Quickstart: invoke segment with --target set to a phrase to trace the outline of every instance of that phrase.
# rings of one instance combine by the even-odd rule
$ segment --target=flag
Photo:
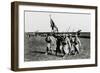
[[[51,27],[54,32],[57,31],[58,33],[58,28],[57,27],[51,17],[50,20]]]

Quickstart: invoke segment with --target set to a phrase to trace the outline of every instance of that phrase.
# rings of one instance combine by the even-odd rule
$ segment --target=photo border
[[[46,3],[42,3],[28,2],[24,2],[14,1],[16,2],[12,2],[11,5],[11,70],[16,71],[21,71],[36,70],[41,70],[54,69],[69,68],[84,67],[90,67],[97,66],[97,59],[98,61],[97,56],[97,7],[95,6],[91,6],[77,5],[62,4],[56,4]],[[19,45],[18,46],[19,39],[18,41],[19,37],[18,39],[19,34],[19,30],[18,26],[19,28],[18,22],[19,24],[19,13],[18,15],[19,9],[19,5],[28,5],[35,6],[33,5],[37,6],[41,6],[52,7],[58,7],[67,8],[65,7],[71,8],[75,8],[90,9],[94,9],[95,11],[95,64],[91,64],[77,65],[71,65],[67,66],[69,65],[65,66],[67,65],[61,66],[57,66],[47,67],[43,67],[29,68],[19,68],[19,61],[18,63],[19,59],[19,56],[18,58],[19,51],[18,53],[19,49],[18,47]]]

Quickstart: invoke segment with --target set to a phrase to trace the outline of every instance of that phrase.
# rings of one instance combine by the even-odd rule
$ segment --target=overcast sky
[[[36,12],[32,11],[25,11],[25,32],[33,32],[37,31],[42,32],[51,32],[51,29],[50,24],[51,26],[50,21],[50,16],[48,15],[51,15],[51,17],[55,23],[55,24],[58,28],[59,32],[64,32],[68,31],[69,32],[73,32],[74,30],[74,32],[80,29],[83,31],[81,32],[90,32],[91,19],[90,15],[91,16],[90,14],[86,14],[74,13],[58,13],[54,12],[56,13],[48,12],[38,12],[34,11]],[[69,28],[69,31],[68,30]]]

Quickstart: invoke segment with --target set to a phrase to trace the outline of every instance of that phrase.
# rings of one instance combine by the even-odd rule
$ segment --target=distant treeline
[[[39,36],[46,37],[48,33],[49,34],[53,34],[55,33],[49,32],[25,32],[25,35],[26,33],[29,37],[32,36]],[[80,32],[80,33],[79,37],[82,38],[90,38],[90,32]],[[76,32],[60,32],[54,34],[56,35],[68,34],[72,34],[73,38],[75,36]]]
[[[90,32],[81,32],[79,36],[79,37],[84,38],[90,38]]]

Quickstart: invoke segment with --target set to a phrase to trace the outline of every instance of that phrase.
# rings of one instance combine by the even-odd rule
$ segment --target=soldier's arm
[[[68,38],[68,43],[70,48],[71,48],[71,44],[69,39]]]
[[[81,43],[80,39],[78,39],[80,47],[81,47]]]

